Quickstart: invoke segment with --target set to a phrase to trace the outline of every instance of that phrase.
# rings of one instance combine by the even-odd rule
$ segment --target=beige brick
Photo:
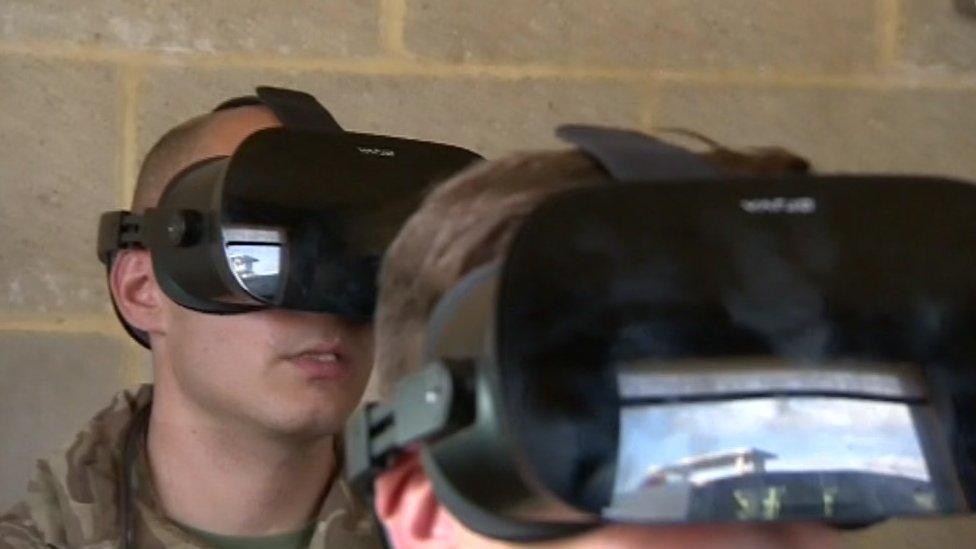
[[[147,78],[146,95],[140,116],[140,151],[144,151],[169,127],[188,117],[209,109],[226,97],[251,93],[256,84],[292,86],[315,94],[347,129],[426,139],[467,147],[491,157],[513,150],[557,146],[552,130],[558,123],[573,121],[633,125],[637,123],[641,93],[637,86],[598,82],[542,79],[500,80],[489,78],[398,77],[343,75],[316,72],[294,73],[219,71],[202,71],[174,68],[155,71]]]
[[[103,312],[106,305],[105,274],[94,253],[99,213],[116,207],[119,193],[119,118],[117,74],[107,66],[38,61],[9,56],[0,58],[0,170],[0,284],[0,311],[52,313],[67,312]]]
[[[671,85],[662,88],[653,123],[660,126],[678,126],[698,130],[728,144],[737,146],[778,144],[807,155],[821,171],[858,171],[928,173],[976,178],[976,92],[917,90],[849,90],[830,88],[778,88],[719,86]]]
[[[717,69],[847,72],[873,66],[876,52],[875,1],[821,0],[624,0],[613,2],[601,0],[575,0],[526,2],[522,0],[436,2],[425,0],[408,0],[406,43],[409,50],[420,55],[447,61],[561,63],[577,65],[624,66],[644,68]]]
[[[44,335],[0,332],[0,412],[0,512],[25,494],[27,480],[36,460],[71,442],[74,435],[94,413],[109,403],[113,394],[123,387],[124,375],[121,363],[122,345],[117,340],[100,337]]]
[[[348,56],[372,55],[378,48],[378,7],[381,0],[342,0],[336,1],[296,0],[282,3],[257,0],[210,0],[204,3],[185,0],[95,0],[68,3],[55,0],[4,0],[0,5],[0,27],[3,39],[11,41],[53,42],[65,44],[177,53],[184,52],[254,52],[284,54]]]
[[[972,547],[976,538],[976,519],[969,517],[955,517],[942,519],[898,520],[891,521],[870,528],[845,534],[844,549],[928,549],[932,548],[959,549]]]
[[[955,11],[951,0],[937,2],[932,0],[902,0],[902,26],[899,46],[903,68],[923,76],[928,74],[943,75],[957,73],[961,71],[976,72],[976,17],[966,17]]]

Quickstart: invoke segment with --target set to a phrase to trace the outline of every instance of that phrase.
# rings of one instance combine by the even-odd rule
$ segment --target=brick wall
[[[263,2],[256,0],[89,0],[85,2],[2,0],[0,8],[0,296],[0,508],[20,497],[32,458],[65,443],[79,424],[119,388],[149,379],[146,355],[118,329],[106,299],[104,275],[93,254],[97,215],[127,203],[142,154],[165,129],[227,97],[249,93],[255,84],[289,85],[315,93],[346,127],[456,143],[493,157],[515,149],[557,146],[551,128],[562,121],[593,122],[647,128],[678,125],[695,129],[734,145],[781,144],[807,155],[823,170],[923,172],[971,177],[976,173],[976,21],[955,14],[952,0],[494,0],[370,0]],[[963,522],[920,525],[906,522],[850,536],[852,547],[884,543],[886,547],[960,546],[963,535],[976,536],[976,526]]]

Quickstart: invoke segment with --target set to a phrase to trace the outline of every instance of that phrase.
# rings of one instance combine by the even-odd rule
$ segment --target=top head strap
[[[343,129],[327,109],[310,94],[295,90],[265,86],[258,86],[256,90],[256,96],[242,96],[225,101],[216,107],[214,111],[229,109],[249,105],[263,105],[272,110],[284,127],[308,130],[326,133],[342,133]]]
[[[615,179],[622,182],[637,181],[672,180],[676,178],[711,178],[717,176],[717,172],[699,156],[687,150],[635,131],[583,125],[565,125],[557,128],[556,135],[563,140],[575,145],[598,163]]]

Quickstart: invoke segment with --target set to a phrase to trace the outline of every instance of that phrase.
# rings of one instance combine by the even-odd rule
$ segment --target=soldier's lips
[[[351,369],[349,362],[339,347],[334,345],[315,347],[290,356],[286,359],[311,379],[321,379],[330,380],[339,379],[348,375]]]

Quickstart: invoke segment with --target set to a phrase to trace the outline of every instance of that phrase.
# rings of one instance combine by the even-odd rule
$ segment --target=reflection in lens
[[[272,300],[277,293],[280,279],[281,247],[276,244],[232,244],[226,246],[226,254],[231,270],[242,288],[252,295],[263,300]]]
[[[273,301],[279,293],[282,280],[283,249],[286,242],[285,231],[280,227],[237,224],[228,224],[222,228],[226,259],[230,270],[241,288],[249,295],[261,301]],[[236,296],[227,296],[232,300]]]
[[[847,521],[867,520],[886,515],[912,515],[937,513],[937,499],[913,419],[912,407],[905,403],[823,397],[769,397],[728,401],[629,406],[621,412],[621,442],[613,501],[603,514],[618,520],[645,521],[720,521],[819,518]]]

